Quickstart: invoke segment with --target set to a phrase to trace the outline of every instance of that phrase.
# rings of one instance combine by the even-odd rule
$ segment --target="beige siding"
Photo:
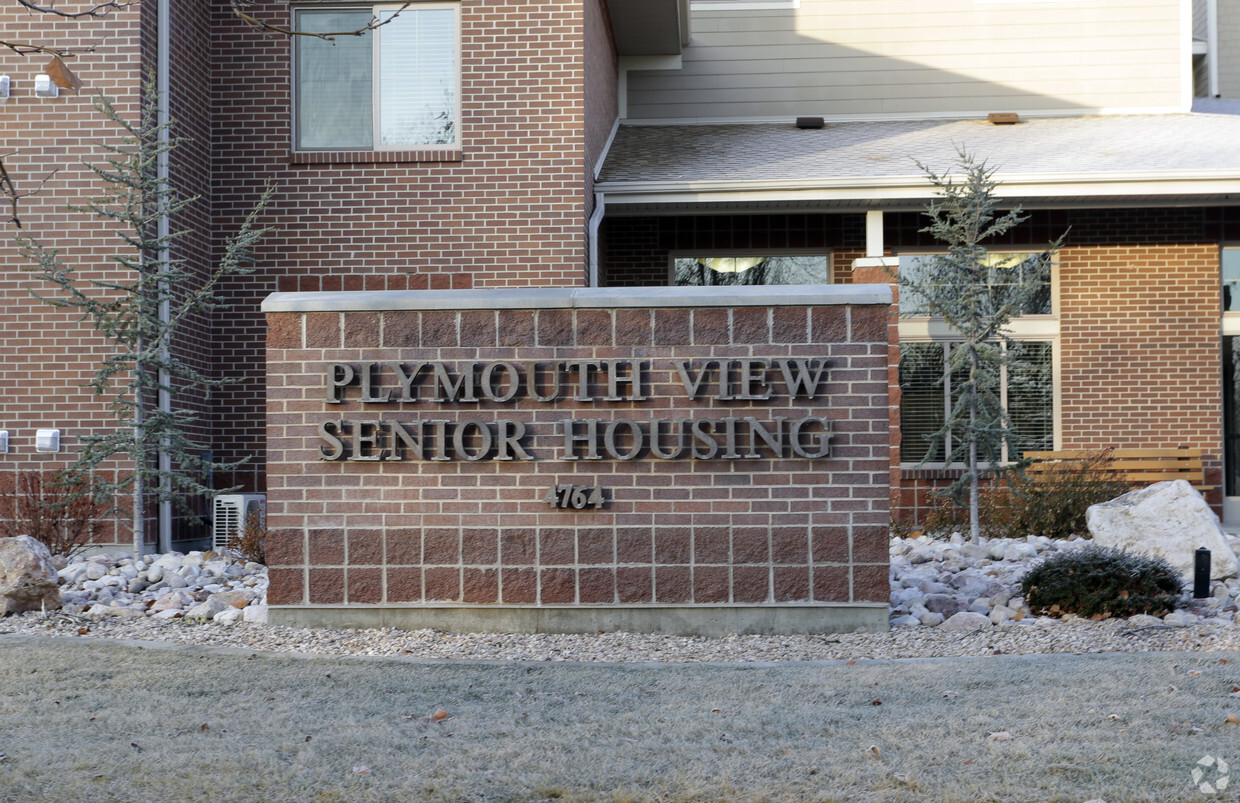
[[[1185,57],[1180,4],[1172,0],[1063,0],[1059,2],[992,0],[802,0],[798,9],[694,11],[692,41],[684,53],[682,70],[630,72],[628,106],[630,119],[783,119],[797,115],[894,115],[1149,108],[1163,110],[1181,106]]]
[[[1218,56],[1219,90],[1221,96],[1227,98],[1240,98],[1240,0],[1218,0]]]

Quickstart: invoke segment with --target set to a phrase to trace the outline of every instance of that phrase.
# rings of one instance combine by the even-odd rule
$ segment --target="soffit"
[[[606,0],[614,39],[618,56],[678,55],[688,40],[689,31],[688,0]]]

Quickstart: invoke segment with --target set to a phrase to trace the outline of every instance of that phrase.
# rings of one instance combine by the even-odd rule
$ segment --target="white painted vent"
[[[221,494],[214,499],[212,531],[212,546],[215,551],[220,551],[235,537],[240,535],[246,518],[251,512],[256,511],[265,519],[265,494]]]

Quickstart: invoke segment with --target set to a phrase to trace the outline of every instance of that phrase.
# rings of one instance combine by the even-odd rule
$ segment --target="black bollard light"
[[[1195,552],[1194,581],[1194,598],[1201,599],[1210,596],[1211,553],[1206,547],[1199,547]]]

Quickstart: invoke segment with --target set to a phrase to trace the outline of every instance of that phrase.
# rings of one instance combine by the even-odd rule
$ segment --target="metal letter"
[[[425,362],[418,362],[413,364],[412,369],[406,372],[404,364],[392,363],[391,365],[401,387],[401,396],[399,401],[404,402],[417,401],[417,395],[413,390],[413,383],[422,370],[429,364]]]
[[[740,394],[736,397],[741,400],[769,400],[772,394],[766,375],[768,364],[765,360],[745,359],[738,361],[740,370],[739,382]]]
[[[639,424],[631,420],[620,419],[607,422],[604,432],[604,447],[609,456],[616,460],[627,461],[635,459],[644,448],[644,434]],[[627,427],[629,431],[630,446],[627,452],[621,452],[616,443],[616,429],[622,426]]]
[[[403,444],[413,455],[418,460],[424,459],[423,440],[423,422],[419,421],[411,422],[411,426],[416,428],[416,433],[412,433],[401,423],[393,421],[388,423],[393,431],[393,454],[385,459],[390,460],[403,460],[398,444]]]
[[[808,416],[793,422],[790,429],[790,439],[792,450],[796,455],[811,459],[817,459],[829,456],[830,425],[829,421],[820,417]],[[818,423],[823,427],[824,432],[813,436],[817,449],[811,452],[805,448],[800,439],[801,429],[809,423]]]
[[[519,369],[510,362],[497,362],[487,363],[481,375],[482,393],[489,400],[502,403],[510,401],[516,397],[521,388],[521,375]],[[507,372],[508,376],[509,388],[507,392],[502,394],[496,389],[495,372]]]
[[[345,447],[344,442],[337,435],[342,433],[346,423],[342,420],[332,420],[319,423],[318,432],[320,437],[328,445],[319,447],[319,460],[338,460],[343,458]]]
[[[691,420],[691,430],[694,440],[691,456],[695,459],[713,459],[718,454],[718,444],[711,435],[711,431],[714,422],[707,419]],[[704,447],[699,450],[699,446]]]
[[[477,402],[478,400],[474,394],[474,377],[473,373],[474,365],[470,364],[459,376],[454,383],[443,362],[435,362],[434,367],[434,373],[437,396],[429,400],[440,403],[447,402]]]
[[[390,401],[391,390],[386,391],[382,397],[375,397],[372,390],[373,380],[373,373],[377,363],[371,362],[362,364],[361,383],[362,394],[359,401],[363,403],[385,403]]]
[[[588,419],[581,421],[573,419],[566,419],[561,422],[564,434],[564,460],[579,460],[574,447],[575,443],[585,443],[587,448],[583,459],[592,460],[602,460],[598,450],[598,429],[599,419]],[[578,423],[586,424],[586,433],[580,435],[575,432]]]
[[[342,403],[342,390],[355,380],[355,372],[352,365],[336,363],[329,366],[326,375],[327,403]]]
[[[749,451],[743,456],[747,459],[757,459],[762,457],[757,448],[757,439],[760,438],[768,446],[775,456],[781,458],[785,456],[783,444],[784,438],[784,423],[786,419],[782,417],[775,417],[773,421],[775,432],[774,436],[767,430],[765,426],[756,419],[751,417],[745,417],[745,421],[749,427]]]
[[[458,456],[467,461],[474,462],[485,459],[490,453],[493,443],[493,438],[490,428],[483,422],[469,420],[458,424],[454,429],[452,442],[454,450]],[[466,434],[469,427],[474,427],[478,431],[479,443],[477,451],[471,455],[466,448]]]
[[[539,392],[537,379],[540,366],[547,364],[534,362],[529,365],[529,377],[530,389],[536,401],[543,403],[549,403],[558,400],[561,396],[561,377],[558,363],[550,363],[550,369],[555,378],[554,388],[552,394],[546,395]]]
[[[774,360],[773,364],[779,367],[782,373],[785,386],[790,397],[796,398],[802,395],[808,399],[815,399],[817,389],[827,365],[825,361],[799,360]]]
[[[515,459],[524,460],[534,460],[518,442],[526,435],[526,427],[524,422],[517,420],[505,420],[497,420],[497,453],[494,459],[498,461],[507,461]]]
[[[608,394],[605,398],[606,401],[646,401],[642,380],[646,363],[642,361],[634,362],[630,360],[606,360],[602,362],[606,367],[608,374]],[[621,396],[619,387],[623,384],[628,385],[628,396]],[[620,375],[620,368],[627,365],[629,372],[628,376]]]
[[[650,450],[652,455],[660,459],[675,459],[680,457],[685,449],[685,438],[684,425],[687,419],[668,421],[656,420],[651,423],[650,444]],[[675,450],[666,452],[662,450],[661,441],[661,428],[664,423],[670,423],[675,427],[677,438]]]
[[[698,396],[711,366],[718,366],[719,362],[715,360],[709,360],[704,363],[700,372],[696,378],[691,377],[689,373],[691,362],[683,360],[676,360],[672,363],[677,369],[681,383],[689,399],[695,400]]]
[[[387,450],[380,448],[381,422],[376,420],[354,421],[353,430],[353,452],[350,459],[354,461],[382,461],[387,454]],[[368,453],[372,447],[379,450],[372,454]]]
[[[594,399],[590,394],[590,375],[592,371],[596,371],[601,365],[599,361],[589,360],[576,360],[562,363],[564,371],[576,371],[578,375],[577,384],[577,392],[573,399],[580,402],[590,402]]]

